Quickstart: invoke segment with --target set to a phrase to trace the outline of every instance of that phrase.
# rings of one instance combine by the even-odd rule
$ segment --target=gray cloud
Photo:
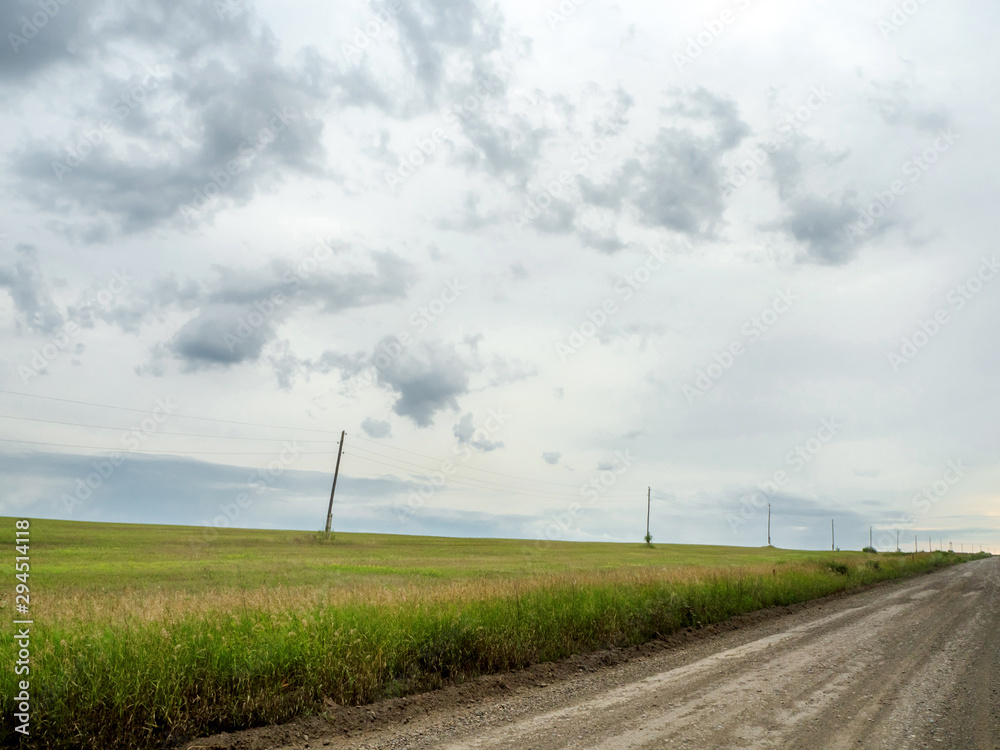
[[[908,127],[929,132],[935,132],[950,125],[951,119],[946,108],[939,104],[927,104],[916,100],[919,96],[912,85],[904,81],[895,81],[888,84],[880,85],[876,84],[875,88],[878,93],[872,96],[870,100],[886,123],[890,125]]]
[[[0,83],[27,80],[50,66],[85,59],[84,51],[94,45],[93,11],[100,3],[94,0],[81,0],[57,5],[52,13],[46,12],[38,4],[20,0],[0,4],[0,28],[3,32],[3,43],[0,47]],[[39,13],[46,19],[40,28],[30,19]]]
[[[464,415],[459,422],[453,428],[453,434],[459,442],[461,444],[469,445],[483,452],[490,452],[504,447],[503,441],[492,441],[484,437],[477,437],[477,429],[474,423],[474,417],[471,412]]]
[[[231,366],[260,360],[267,346],[273,343],[281,350],[273,353],[270,360],[284,387],[290,387],[296,374],[303,372],[327,372],[335,367],[352,374],[364,367],[364,359],[327,351],[318,361],[300,360],[276,340],[279,326],[294,314],[310,307],[323,314],[334,315],[348,309],[370,306],[406,297],[409,286],[410,265],[391,252],[370,252],[375,271],[330,273],[324,270],[302,275],[285,261],[275,262],[270,267],[254,271],[215,267],[217,278],[213,283],[202,285],[190,284],[182,289],[173,277],[155,283],[144,310],[135,305],[123,314],[125,325],[133,330],[143,318],[162,313],[167,307],[194,310],[193,316],[186,321],[170,340],[153,347],[154,368],[142,370],[150,374],[163,373],[163,358],[167,356],[180,360],[185,371]]]
[[[113,237],[105,218],[127,233],[144,230],[170,220],[189,225],[209,220],[222,206],[246,204],[260,189],[268,189],[287,172],[333,176],[324,166],[321,112],[334,84],[327,66],[315,53],[304,52],[296,63],[283,63],[274,36],[248,13],[222,21],[211,2],[162,2],[156,12],[136,10],[108,2],[64,5],[34,42],[61,39],[57,28],[86,25],[90,35],[75,31],[82,43],[75,48],[76,64],[94,67],[97,90],[82,89],[78,96],[73,127],[64,137],[27,143],[14,158],[14,171],[21,179],[22,194],[42,208],[69,206],[87,218],[77,237],[99,241]],[[133,61],[129,74],[113,73],[111,54],[98,40],[112,34],[140,45],[155,43],[169,63],[147,68]],[[67,54],[52,53],[44,65],[67,61]],[[55,150],[53,142],[65,141],[67,150]],[[99,125],[103,120],[111,125],[102,132]]]
[[[0,288],[5,289],[13,301],[18,314],[14,322],[19,333],[28,331],[46,334],[52,334],[62,328],[64,318],[57,310],[52,298],[50,289],[41,269],[37,252],[33,246],[20,244],[15,247],[16,256],[13,265],[0,266]]]
[[[561,457],[561,453],[557,452],[543,452],[541,455],[542,459],[547,463],[551,465],[557,465]]]
[[[393,406],[394,413],[411,419],[417,426],[427,427],[433,424],[433,417],[439,411],[448,409],[457,411],[459,407],[457,397],[469,391],[469,373],[472,368],[459,354],[454,345],[436,341],[417,344],[397,357],[391,358],[389,364],[378,371],[378,382],[397,394],[397,399]],[[394,342],[394,337],[388,336],[379,343],[389,346]]]
[[[486,66],[485,55],[499,47],[503,20],[496,7],[484,7],[471,0],[417,0],[404,5],[396,17],[402,49],[407,60],[407,67],[419,83],[428,102],[433,103],[446,82],[445,65],[448,52],[459,51],[478,74],[483,75]]]
[[[369,437],[378,439],[391,437],[391,424],[387,421],[374,419],[370,417],[366,417],[361,424],[362,429]]]
[[[849,240],[846,233],[847,227],[858,220],[858,211],[843,198],[838,202],[810,195],[793,201],[790,206],[790,215],[776,225],[805,246],[805,259],[816,262],[833,265],[842,264],[852,259],[857,251],[858,243]],[[872,229],[873,234],[884,231],[885,224]]]
[[[639,219],[645,224],[688,234],[712,236],[725,208],[721,158],[725,153],[735,148],[749,132],[749,128],[739,117],[736,104],[700,88],[692,93],[679,95],[665,113],[678,122],[660,128],[652,141],[639,149],[638,155],[628,160],[603,184],[587,179],[580,179],[581,195],[591,205],[617,209],[627,200],[636,209]],[[711,133],[704,134],[705,125],[710,126]]]

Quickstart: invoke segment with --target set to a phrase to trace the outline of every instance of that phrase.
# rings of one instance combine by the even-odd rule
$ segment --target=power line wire
[[[531,482],[536,482],[563,487],[578,488],[578,485],[562,483],[552,482],[545,480],[539,480],[511,474],[483,469],[476,467],[464,467],[469,469],[511,478],[520,479]],[[440,457],[427,456],[427,455],[389,445],[384,443],[348,433],[349,436],[372,443],[379,445],[386,448],[403,452],[437,461],[443,461]]]
[[[485,485],[534,493],[539,497],[544,496],[555,499],[568,499],[579,495],[580,484],[572,487],[578,492],[573,495],[563,492],[530,487],[519,487],[477,477],[460,476],[457,478]],[[396,468],[414,467],[428,473],[438,470],[405,461],[401,459],[361,448],[353,447],[347,453],[351,451],[362,451],[397,463],[392,465]],[[455,470],[470,468],[456,465]],[[353,453],[362,459],[368,456],[363,456]]]
[[[314,432],[329,434],[339,434],[339,431],[326,430],[315,428],[293,427],[295,426],[264,424],[195,416],[182,414],[172,414],[168,416],[179,418],[268,428]],[[31,394],[0,389],[0,393],[47,400],[111,409],[136,413],[149,414],[155,410],[149,409],[137,409],[54,397]]]
[[[494,486],[487,486],[471,483],[477,481],[464,477],[447,477],[448,482],[471,487],[478,489],[490,491],[549,500],[559,500],[563,501],[579,499],[580,495],[546,495],[538,494],[532,491],[502,485]],[[404,471],[409,471],[406,467],[373,459],[363,455],[353,454],[357,458]],[[602,495],[603,498],[612,499],[622,499],[631,495],[614,496],[608,495]],[[502,487],[509,487],[503,490]]]
[[[20,420],[62,425],[125,431],[129,431],[133,428],[123,428],[115,426],[98,425],[27,417],[11,415],[0,414],[0,418]],[[212,438],[231,440],[278,441],[288,438],[272,438],[231,436],[209,435],[193,433],[173,432],[156,430],[156,434],[161,435]],[[302,442],[315,443],[337,443],[337,440],[315,440],[303,439]]]
[[[206,451],[174,451],[154,449],[145,450],[114,447],[105,447],[56,443],[0,438],[0,442],[7,442],[54,447],[61,447],[78,448],[99,451],[104,451],[128,453],[162,453],[176,455],[274,455],[275,451],[261,452],[228,452]],[[301,452],[297,455],[333,455],[337,451],[321,451],[315,452],[311,451]]]

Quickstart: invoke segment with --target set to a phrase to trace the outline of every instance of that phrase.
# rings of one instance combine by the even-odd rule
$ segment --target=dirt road
[[[392,749],[407,748],[553,750],[561,748],[929,748],[1000,748],[1000,558],[956,566],[930,575],[889,584],[851,596],[816,603],[790,615],[628,661],[545,682],[545,667],[536,667],[531,681],[496,697],[441,702],[418,712],[402,711],[397,722],[381,719],[349,736],[315,735],[283,747]]]

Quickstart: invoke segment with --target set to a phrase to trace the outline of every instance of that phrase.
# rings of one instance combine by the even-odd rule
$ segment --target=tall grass
[[[318,709],[326,697],[343,704],[358,704],[435,687],[446,681],[517,668],[599,648],[636,644],[684,628],[719,622],[758,609],[801,602],[886,579],[928,571],[974,556],[935,553],[882,556],[877,569],[850,558],[831,564],[819,559],[775,566],[709,570],[696,568],[678,576],[657,568],[543,577],[522,581],[484,580],[446,596],[396,598],[372,603],[350,599],[291,607],[245,607],[194,612],[163,620],[128,616],[115,620],[58,618],[37,624],[34,631],[32,748],[150,748],[165,741],[287,720]],[[20,737],[9,730],[15,677],[8,668],[0,672],[5,745],[16,745]],[[0,637],[9,654],[14,648],[10,633]]]

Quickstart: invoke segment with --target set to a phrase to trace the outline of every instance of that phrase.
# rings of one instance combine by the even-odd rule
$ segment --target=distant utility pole
[[[650,515],[651,493],[651,488],[647,486],[647,527],[645,539],[646,543],[649,544],[651,543],[650,525]]]
[[[870,525],[870,535],[869,548],[873,548],[872,539],[872,528]]]
[[[768,507],[767,530],[767,540],[768,546],[771,546],[770,525],[771,508],[771,504],[768,502]]]
[[[897,553],[900,552],[899,541],[899,531],[897,528],[897,544],[896,551]]]
[[[831,519],[831,551],[835,551],[836,547],[835,546],[835,538],[834,519]]]
[[[334,476],[329,501],[328,512],[325,529],[326,538],[329,539],[331,534],[332,518],[332,514],[335,490],[339,473],[339,468],[346,431],[342,431],[338,450],[338,454],[336,463]]]
[[[929,535],[928,540],[929,544],[928,551],[931,552],[932,552],[932,541],[930,536]]]
[[[917,536],[916,534],[914,538],[915,546],[915,553],[918,552]]]

